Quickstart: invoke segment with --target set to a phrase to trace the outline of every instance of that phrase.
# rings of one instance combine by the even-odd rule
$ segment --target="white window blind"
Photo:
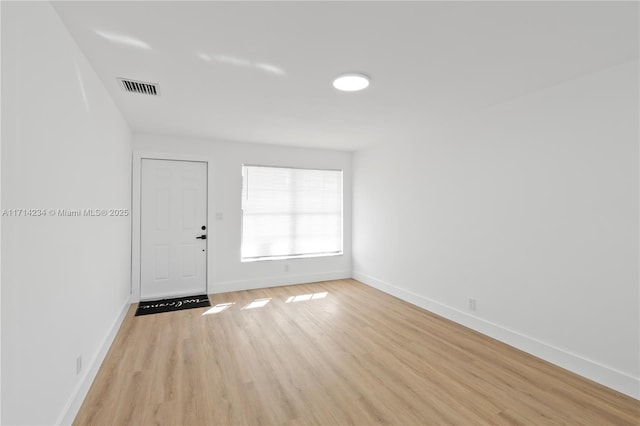
[[[249,261],[273,258],[332,255],[342,254],[342,171],[287,168],[244,165],[243,170],[242,239],[241,256],[243,261]]]

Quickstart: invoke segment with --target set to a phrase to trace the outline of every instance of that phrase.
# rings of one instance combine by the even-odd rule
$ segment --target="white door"
[[[207,163],[202,162],[142,159],[141,170],[141,300],[148,300],[193,295],[206,294],[207,234]]]

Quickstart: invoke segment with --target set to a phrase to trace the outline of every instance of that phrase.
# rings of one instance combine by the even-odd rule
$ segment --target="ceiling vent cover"
[[[121,86],[126,92],[142,94],[150,95],[155,96],[159,96],[159,85],[154,83],[145,82],[121,78],[117,78]]]

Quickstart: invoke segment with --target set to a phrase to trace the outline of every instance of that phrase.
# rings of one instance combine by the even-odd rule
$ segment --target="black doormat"
[[[211,306],[208,296],[206,295],[189,296],[151,301],[142,301],[140,302],[136,311],[135,316],[145,315],[166,312],[176,311],[180,310]]]

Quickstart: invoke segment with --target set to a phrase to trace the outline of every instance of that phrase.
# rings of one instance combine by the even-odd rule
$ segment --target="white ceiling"
[[[589,73],[638,58],[638,3],[584,2],[144,2],[55,2],[54,7],[105,84],[134,131],[192,136],[202,138],[352,150],[374,143],[420,138],[427,134],[430,125]],[[343,93],[331,87],[334,75],[354,70],[370,74],[372,85],[363,92]],[[160,83],[161,97],[124,93],[117,84],[117,77]],[[113,37],[134,39],[129,45]]]

